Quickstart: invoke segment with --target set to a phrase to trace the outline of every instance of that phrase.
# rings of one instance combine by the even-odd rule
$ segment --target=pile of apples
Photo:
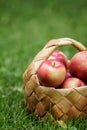
[[[77,87],[84,86],[87,84],[87,51],[84,51],[76,53],[69,61],[67,57],[62,51],[56,50],[49,56],[49,58],[48,59],[43,62],[42,62],[37,71],[37,76],[41,85],[49,87],[53,87],[57,89],[58,88],[73,88]]]

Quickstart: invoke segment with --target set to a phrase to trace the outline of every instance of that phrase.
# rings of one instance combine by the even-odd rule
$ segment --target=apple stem
[[[53,63],[53,67],[55,67],[56,63],[54,61]]]
[[[54,67],[58,66],[59,65],[55,62],[53,62],[52,65]]]

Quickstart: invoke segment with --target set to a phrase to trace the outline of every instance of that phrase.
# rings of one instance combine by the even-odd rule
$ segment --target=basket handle
[[[82,51],[86,49],[86,47],[81,43],[73,39],[69,38],[61,38],[59,39],[54,39],[49,41],[44,48],[49,48],[47,47],[55,46],[55,49],[61,46],[67,46],[72,45],[73,46],[80,51]]]
[[[59,47],[72,45],[73,46],[78,50],[81,51],[87,50],[87,48],[81,43],[73,39],[69,38],[62,38],[58,39],[54,39],[49,41],[44,47],[35,57],[33,61],[36,65],[35,66],[36,70],[35,68],[36,72],[38,68],[41,63],[45,60]]]

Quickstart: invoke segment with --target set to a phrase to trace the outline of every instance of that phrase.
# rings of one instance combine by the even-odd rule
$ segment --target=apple
[[[70,72],[72,76],[77,77],[85,81],[87,81],[87,51],[81,51],[83,52],[79,52],[74,55],[71,60],[69,67]]]
[[[83,82],[83,81],[78,78],[74,77],[69,77],[71,78],[67,78],[62,85],[62,88],[65,88],[63,89],[68,88],[73,88],[83,86],[87,85]]]
[[[63,63],[67,69],[68,63],[68,61],[66,55],[61,51],[55,50],[49,57],[48,59],[55,59]]]
[[[39,80],[42,85],[56,88],[59,87],[60,84],[62,84],[66,76],[66,69],[63,63],[60,62],[56,60],[44,60],[46,61],[42,62],[37,71],[37,76]]]

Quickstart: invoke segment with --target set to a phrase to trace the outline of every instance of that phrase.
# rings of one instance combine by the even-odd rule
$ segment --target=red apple
[[[37,74],[39,80],[41,84],[46,86],[53,87],[57,88],[60,84],[62,84],[65,78],[66,74],[66,70],[64,65],[60,62],[56,60],[47,60],[43,62],[38,69]]]
[[[69,77],[71,78],[66,79],[63,84],[62,87],[62,88],[66,89],[64,88],[73,88],[83,86],[87,85],[83,82],[83,81],[78,78],[74,77]]]
[[[87,51],[81,51],[83,52],[79,52],[75,54],[72,58],[69,66],[70,72],[72,76],[77,77],[85,81],[87,81]]]
[[[57,50],[55,51],[50,55],[48,59],[55,59],[63,63],[67,69],[68,63],[68,61],[66,55],[62,52]]]

